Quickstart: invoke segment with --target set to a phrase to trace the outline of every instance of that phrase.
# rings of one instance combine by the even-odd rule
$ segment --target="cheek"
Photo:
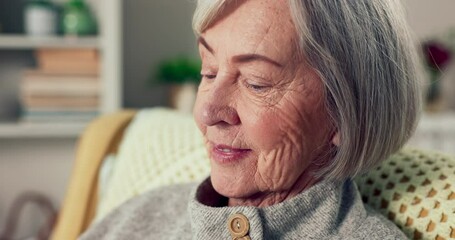
[[[277,149],[283,146],[287,139],[291,139],[295,140],[301,133],[299,128],[293,127],[294,124],[289,124],[289,120],[275,114],[266,113],[259,117],[258,116],[256,121],[247,123],[245,127],[248,131],[249,135],[252,137],[253,143],[260,151],[263,154]]]
[[[282,155],[280,156],[286,155],[290,158],[290,155],[302,155],[303,147],[303,140],[306,138],[305,133],[305,123],[307,120],[305,114],[301,114],[303,105],[302,101],[291,101],[288,99],[283,98],[280,103],[273,105],[267,105],[252,107],[248,108],[242,122],[243,124],[243,128],[249,137],[251,144],[255,146],[262,155]],[[289,97],[294,100],[293,96]]]
[[[205,123],[204,125],[204,110],[203,106],[204,102],[204,96],[205,96],[202,84],[201,82],[201,86],[199,88],[193,110],[193,116],[196,123],[199,129],[205,137],[207,127]]]
[[[288,158],[294,157],[302,155],[303,149],[304,151],[302,141],[304,138],[304,133],[302,127],[302,123],[296,114],[284,112],[277,113],[267,117],[263,124],[263,131],[259,132],[259,138],[263,140],[263,144],[264,148],[267,152],[272,152],[283,151],[279,155],[283,157],[288,160],[294,160]]]
[[[257,121],[255,126],[250,127],[249,135],[255,146],[256,158],[256,168],[255,181],[261,191],[277,191],[288,188],[293,185],[298,177],[307,166],[303,147],[301,143],[302,134],[299,128],[288,125],[289,120],[277,115],[267,114],[261,117],[261,121]]]
[[[326,136],[327,122],[324,117],[324,112],[323,108],[316,105],[309,104],[305,99],[293,98],[300,101],[287,101],[285,99],[274,107],[256,111],[256,115],[251,114],[247,116],[248,121],[243,121],[244,129],[257,154],[257,172],[255,177],[260,189],[272,189],[274,190],[285,189],[291,186],[302,173],[318,156],[318,150],[322,146],[326,145]]]

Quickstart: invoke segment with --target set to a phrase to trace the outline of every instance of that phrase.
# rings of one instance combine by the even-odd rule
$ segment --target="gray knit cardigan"
[[[378,239],[407,239],[405,235],[392,223],[363,204],[354,181],[348,180],[343,183],[338,183],[325,181],[317,184],[293,198],[272,206],[261,208],[241,206],[237,207],[212,207],[226,204],[226,199],[215,192],[209,180],[205,180],[199,186],[192,184],[171,186],[148,192],[127,202],[115,210],[104,219],[94,225],[80,237],[81,240],[102,239],[116,240],[179,239],[227,240],[232,238],[227,222],[233,214],[240,213],[245,216],[249,223],[249,230],[248,235],[252,240],[267,239]]]

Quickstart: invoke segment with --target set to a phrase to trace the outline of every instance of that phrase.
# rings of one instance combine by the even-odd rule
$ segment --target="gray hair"
[[[420,110],[420,79],[417,53],[408,29],[403,9],[398,0],[288,0],[293,20],[298,34],[300,50],[325,85],[325,101],[328,113],[337,129],[341,139],[340,144],[334,151],[334,157],[316,174],[325,178],[340,180],[357,175],[371,169],[403,146],[414,132],[418,121]],[[200,34],[211,25],[222,12],[224,6],[231,0],[199,0],[193,20],[193,27],[196,33]]]

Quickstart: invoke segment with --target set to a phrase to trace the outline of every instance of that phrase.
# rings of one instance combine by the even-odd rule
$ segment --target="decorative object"
[[[197,85],[193,83],[183,83],[185,84],[175,85],[171,85],[170,94],[170,106],[182,112],[187,113],[191,113],[193,109],[196,98],[197,92]]]
[[[64,34],[67,35],[83,36],[84,35],[93,35],[97,34],[98,29],[97,24],[95,18],[92,13],[89,6],[86,4],[84,0],[71,0],[65,4],[63,11],[63,16],[62,29]]]
[[[35,36],[44,36],[55,35],[57,32],[57,12],[55,6],[48,0],[29,0],[25,8],[24,17],[25,27],[25,31],[28,35]]]
[[[191,113],[196,98],[197,86],[200,80],[200,72],[201,66],[199,61],[184,57],[179,57],[164,61],[158,66],[155,78],[161,83],[170,84],[170,106],[182,112]]]
[[[13,204],[8,213],[4,229],[0,233],[0,239],[4,240],[9,239],[19,239],[15,234],[17,230],[21,226],[18,224],[22,223],[20,217],[24,217],[22,213],[23,213],[27,205],[34,206],[40,210],[45,217],[45,221],[44,222],[34,236],[32,236],[25,238],[19,238],[22,239],[34,239],[38,240],[45,239],[49,239],[57,218],[57,211],[53,205],[51,200],[45,195],[41,193],[35,192],[24,192],[14,200]]]
[[[443,71],[449,63],[451,59],[451,51],[445,46],[440,42],[435,40],[431,40],[423,44],[424,55],[427,66],[428,71],[430,80],[429,85],[426,96],[427,109],[432,110],[437,109],[437,106],[441,99],[441,85],[440,81]]]

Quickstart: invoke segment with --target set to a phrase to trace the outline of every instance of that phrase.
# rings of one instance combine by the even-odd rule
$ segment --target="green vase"
[[[89,35],[93,35],[97,34],[97,26],[96,21],[88,5],[82,0],[71,0],[64,6],[63,15],[63,23],[62,27],[64,35],[75,35],[80,36]]]
[[[430,71],[430,82],[428,87],[427,96],[427,103],[431,104],[432,103],[436,102],[440,97],[441,93],[440,82],[441,71],[439,69],[431,68]]]

